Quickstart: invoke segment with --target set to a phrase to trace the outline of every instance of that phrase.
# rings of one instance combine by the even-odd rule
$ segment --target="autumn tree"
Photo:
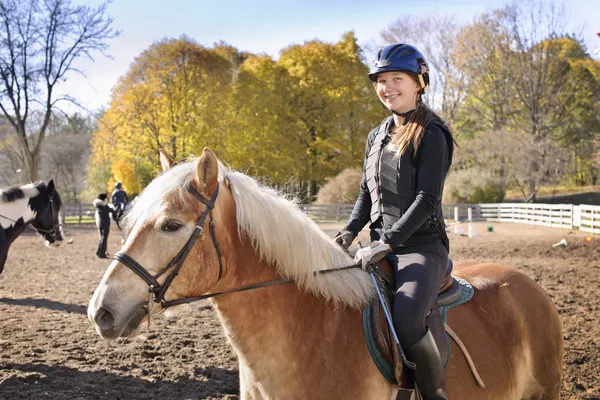
[[[252,175],[266,178],[272,184],[280,186],[284,185],[298,172],[297,157],[304,150],[297,141],[290,140],[297,134],[291,121],[295,120],[295,111],[291,103],[293,92],[292,82],[287,70],[266,55],[249,56],[240,67],[237,75],[237,79],[231,94],[228,111],[223,115],[222,133],[223,141],[222,157],[234,168],[245,171]]]
[[[511,150],[504,152],[507,146],[490,146],[499,161],[494,167],[496,172],[508,184],[516,186],[521,192],[525,201],[534,201],[541,184],[555,184],[567,170],[565,163],[569,160],[562,150],[575,144],[572,138],[592,144],[591,138],[597,134],[593,91],[595,85],[589,65],[593,64],[578,40],[565,33],[563,12],[552,5],[533,0],[511,5],[482,15],[459,33],[458,62],[467,78],[467,95],[459,113],[459,119],[464,121],[463,127],[469,131],[469,137],[502,132],[510,134],[501,136],[513,142],[517,137],[521,144],[519,151]],[[473,156],[466,158],[463,168],[476,163]],[[481,149],[480,153],[490,153]],[[515,154],[521,154],[517,160]]]
[[[349,166],[357,166],[364,156],[364,146],[367,134],[385,115],[374,93],[371,82],[367,78],[368,68],[362,61],[363,56],[353,32],[345,34],[340,42],[332,44],[315,40],[301,45],[290,46],[281,52],[278,64],[286,68],[292,79],[292,97],[290,101],[294,111],[294,117],[289,125],[290,139],[300,145],[303,150],[297,156],[296,163],[299,178],[310,183],[308,190],[310,201],[316,196],[318,186],[324,182],[327,177],[332,176]]]
[[[61,101],[76,102],[68,96],[58,97],[55,92],[56,87],[73,73],[82,73],[76,66],[76,60],[82,57],[92,58],[95,53],[102,53],[108,49],[107,40],[119,34],[112,27],[112,19],[106,15],[108,1],[96,8],[72,5],[69,0],[0,0],[0,109],[12,128],[18,142],[31,182],[37,179],[40,155],[52,114]]]
[[[187,37],[176,39],[165,39],[152,45],[138,56],[127,74],[121,78],[113,91],[111,106],[102,117],[98,129],[94,134],[92,165],[89,180],[104,179],[100,186],[107,184],[110,179],[114,179],[114,172],[121,169],[119,160],[124,160],[132,166],[137,183],[130,182],[130,190],[145,186],[159,170],[158,150],[162,149],[175,159],[185,158],[194,153],[198,154],[206,144],[212,147],[218,144],[222,117],[225,112],[223,107],[228,97],[227,92],[232,84],[231,63],[216,51],[199,45]]]
[[[309,42],[283,50],[277,62],[265,55],[254,55],[242,52],[224,43],[218,43],[212,48],[205,48],[186,38],[164,40],[155,44],[141,54],[114,90],[111,106],[104,115],[94,136],[94,154],[89,176],[106,176],[114,160],[122,158],[134,164],[135,175],[142,186],[147,182],[139,176],[142,170],[148,178],[148,165],[158,166],[158,148],[164,149],[173,158],[182,158],[201,151],[204,146],[210,146],[222,159],[235,168],[263,177],[269,183],[282,186],[290,181],[311,182],[311,195],[330,176],[349,166],[357,166],[362,158],[367,133],[386,115],[377,101],[367,75],[361,52],[352,33],[347,33],[339,43]]]
[[[126,145],[132,145],[148,153],[157,154],[160,148],[166,149],[173,158],[187,155],[195,150],[199,142],[208,143],[207,138],[219,123],[222,110],[219,105],[223,103],[224,92],[231,84],[231,66],[226,59],[211,49],[204,48],[188,38],[184,37],[178,39],[167,39],[154,44],[137,57],[129,72],[120,80],[113,95],[110,112],[117,126],[119,139]]]
[[[509,46],[510,39],[509,35],[499,22],[501,10],[495,10],[479,16],[470,24],[462,28],[457,36],[456,63],[466,78],[465,91],[467,95],[464,100],[456,117],[464,135],[472,136],[473,132],[478,132],[502,129],[511,117],[513,110],[519,107],[515,99],[512,83],[509,79],[509,67],[503,50]]]

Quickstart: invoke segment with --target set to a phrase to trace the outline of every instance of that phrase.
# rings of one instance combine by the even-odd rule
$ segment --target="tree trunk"
[[[26,155],[27,159],[28,166],[28,170],[29,178],[32,183],[37,181],[38,177],[39,156],[39,152],[27,152],[30,153]]]

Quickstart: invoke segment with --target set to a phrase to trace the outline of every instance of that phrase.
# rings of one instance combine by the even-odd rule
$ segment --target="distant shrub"
[[[494,176],[488,172],[475,168],[454,171],[448,176],[445,184],[444,199],[444,203],[498,203],[504,200],[506,193],[506,186],[500,178]]]
[[[353,203],[356,201],[359,192],[362,175],[361,171],[357,169],[351,169],[349,168],[344,170],[334,177],[330,178],[326,184],[318,191],[316,204],[330,204]]]

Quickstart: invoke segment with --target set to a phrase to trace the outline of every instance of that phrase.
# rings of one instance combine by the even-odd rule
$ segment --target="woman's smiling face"
[[[403,113],[415,109],[419,90],[421,89],[417,82],[407,73],[399,71],[392,71],[379,73],[375,84],[375,89],[380,100],[388,109]]]

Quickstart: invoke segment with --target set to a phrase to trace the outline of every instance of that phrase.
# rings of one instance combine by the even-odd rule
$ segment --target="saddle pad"
[[[466,303],[473,297],[474,293],[474,289],[471,284],[467,281],[459,277],[454,276],[454,279],[460,284],[461,296],[455,301],[449,304],[444,305],[439,307],[441,314],[443,322],[446,323],[447,313],[448,310]]]

